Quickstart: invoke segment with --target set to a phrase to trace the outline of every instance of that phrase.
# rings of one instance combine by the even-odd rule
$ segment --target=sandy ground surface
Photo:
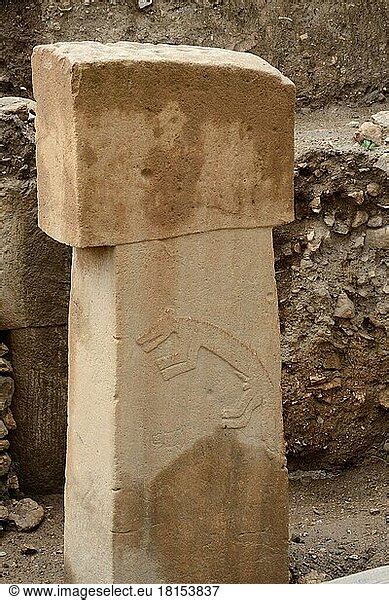
[[[382,566],[389,563],[389,548],[387,542],[387,532],[389,517],[389,494],[387,465],[382,459],[373,457],[363,464],[338,475],[326,473],[322,471],[294,473],[290,481],[290,565],[291,583],[318,583],[324,580],[347,575],[366,569]],[[37,499],[45,506],[46,518],[36,532],[20,533],[10,529],[3,534],[1,552],[6,554],[1,559],[1,583],[57,583],[63,581],[63,504],[61,496],[55,495]]]

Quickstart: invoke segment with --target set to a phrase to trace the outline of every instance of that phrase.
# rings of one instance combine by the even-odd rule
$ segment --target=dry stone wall
[[[9,359],[9,352],[7,346],[1,342],[0,345],[0,503],[8,498],[10,493],[15,493],[19,490],[18,478],[15,472],[15,465],[12,464],[12,460],[9,451],[10,445],[9,434],[17,427],[11,411],[11,407],[14,391],[14,380],[12,375],[13,371],[11,363]],[[4,519],[1,512],[0,514],[0,521]]]
[[[62,489],[64,467],[66,426],[67,368],[67,317],[70,271],[70,249],[48,238],[37,226],[37,209],[34,122],[34,102],[18,98],[1,98],[0,103],[0,119],[3,149],[2,216],[1,254],[2,258],[2,287],[4,291],[0,314],[0,328],[11,354],[14,382],[13,413],[18,426],[12,434],[10,453],[20,476],[23,490],[52,491]]]
[[[374,445],[380,447],[388,430],[388,345],[387,341],[389,304],[388,263],[389,232],[387,215],[388,201],[387,155],[381,145],[381,151],[363,151],[351,143],[344,150],[322,149],[300,154],[297,159],[295,181],[295,201],[296,219],[292,224],[277,228],[274,239],[282,337],[284,418],[290,468],[311,469],[343,465],[355,460]]]

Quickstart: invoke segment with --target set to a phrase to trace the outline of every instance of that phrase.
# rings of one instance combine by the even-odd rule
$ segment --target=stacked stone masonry
[[[63,485],[65,454],[67,379],[67,322],[70,270],[70,250],[50,239],[37,227],[36,166],[35,161],[34,102],[19,98],[0,98],[0,119],[3,157],[2,204],[2,230],[1,245],[3,294],[0,313],[0,328],[10,352],[14,381],[13,412],[18,428],[12,433],[10,450],[23,490],[33,492],[60,491]]]

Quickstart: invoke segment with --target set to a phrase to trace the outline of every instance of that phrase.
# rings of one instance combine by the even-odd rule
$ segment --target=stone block
[[[27,99],[15,98],[1,98],[0,103],[0,118],[5,158],[3,170],[2,201],[2,222],[3,230],[1,238],[2,268],[2,283],[3,295],[0,316],[0,329],[4,330],[32,326],[60,325],[66,323],[69,291],[70,257],[69,249],[51,239],[37,227],[37,205],[35,171],[35,149],[33,128],[29,120],[29,111],[34,104]]]
[[[293,217],[293,123],[294,85],[278,71],[257,56],[225,50],[122,42],[104,45],[96,42],[56,43],[36,47],[32,56],[34,91],[37,102],[37,148],[39,212],[39,224],[50,236],[74,247],[113,245],[220,229],[253,228],[289,222]]]

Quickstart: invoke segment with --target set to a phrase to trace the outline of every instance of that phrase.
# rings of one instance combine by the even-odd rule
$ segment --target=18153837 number
[[[216,596],[220,586],[216,585],[178,585],[176,586],[166,585],[164,586],[159,586],[158,589],[161,597],[177,597],[181,596],[198,597],[203,597],[201,596],[209,597]]]

